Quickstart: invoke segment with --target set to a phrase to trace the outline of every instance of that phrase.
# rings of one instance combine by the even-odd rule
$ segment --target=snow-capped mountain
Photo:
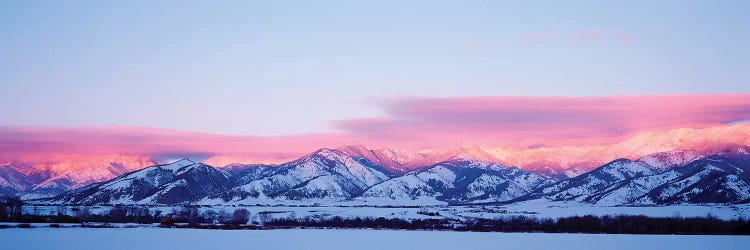
[[[685,203],[746,203],[750,197],[750,147],[739,145],[729,145],[715,150],[715,155],[704,157],[696,151],[681,151],[659,153],[647,156],[638,161],[619,160],[577,177],[554,184],[531,193],[523,198],[544,198],[554,200],[573,200],[601,205],[663,205]],[[616,173],[617,178],[602,178],[601,172]],[[629,169],[627,174],[621,171],[625,169]]]
[[[660,170],[667,170],[674,167],[683,166],[695,160],[707,157],[709,156],[720,155],[737,158],[738,157],[742,157],[750,152],[750,147],[738,144],[714,144],[713,146],[693,149],[681,149],[655,153],[640,158],[639,160],[650,165],[651,166]]]
[[[236,186],[243,185],[270,175],[277,169],[276,166],[271,165],[255,164],[231,164],[221,168],[221,169],[229,173],[230,175],[229,179],[232,186]]]
[[[527,171],[543,176],[547,178],[558,180],[563,180],[578,176],[589,171],[590,168],[583,166],[578,166],[566,168],[550,165],[552,166],[546,166],[540,167],[533,169],[528,169]]]
[[[33,185],[26,176],[9,166],[7,165],[5,166],[0,166],[0,196],[5,195],[13,195],[26,190],[29,186]]]
[[[561,170],[577,170],[568,174],[579,172],[587,172],[614,159],[623,158],[635,160],[645,156],[660,152],[689,151],[699,158],[715,154],[717,149],[732,145],[750,145],[750,124],[736,124],[735,125],[719,126],[698,129],[694,128],[683,128],[660,131],[646,131],[613,143],[603,143],[599,145],[565,146],[545,146],[530,148],[508,147],[484,148],[485,152],[497,159],[500,164],[511,166],[517,166],[526,170],[550,176],[560,176]],[[683,164],[698,158],[692,158]],[[547,172],[550,168],[554,171]]]
[[[742,145],[725,145],[711,150],[692,151],[684,150],[656,153],[637,160],[617,159],[592,170],[568,179],[558,180],[518,168],[476,159],[477,153],[454,152],[453,158],[398,175],[358,154],[352,155],[338,150],[321,149],[298,159],[279,165],[251,165],[233,164],[220,169],[185,159],[165,165],[157,165],[124,174],[109,181],[96,183],[73,190],[53,198],[37,199],[32,202],[75,204],[180,204],[188,203],[207,204],[300,204],[403,205],[466,204],[506,203],[532,201],[552,202],[561,201],[612,206],[621,205],[664,205],[686,203],[737,203],[750,202],[750,147]],[[4,192],[18,192],[19,188],[30,186],[43,187],[40,183],[57,183],[50,178],[30,184],[28,175],[13,168],[0,168],[0,186]],[[72,185],[61,178],[62,185]],[[712,151],[714,155],[703,155]]]
[[[353,157],[337,150],[323,149],[291,162],[275,167],[242,174],[232,178],[237,180],[237,186],[226,192],[209,196],[204,202],[210,203],[215,202],[229,202],[253,204],[270,200],[325,201],[337,201],[349,199],[359,194],[367,188],[390,178],[388,171],[364,158]]]
[[[426,169],[411,172],[399,177],[388,180],[373,186],[368,189],[360,196],[355,199],[361,203],[380,204],[432,204],[504,201],[513,199],[527,193],[537,187],[552,182],[548,179],[514,167],[508,167],[493,163],[475,161],[468,159],[459,158],[436,164]]]
[[[685,166],[674,169],[662,174],[671,177],[666,182],[656,187],[632,202],[636,204],[662,204],[685,203],[742,203],[750,201],[750,167],[747,163],[748,158],[739,159],[723,156],[715,156],[694,161]]]
[[[0,189],[5,190],[4,195],[19,195],[26,199],[50,197],[63,193],[69,190],[85,186],[97,182],[106,181],[126,173],[156,164],[151,158],[129,155],[115,155],[82,160],[76,160],[61,162],[50,162],[34,163],[14,162],[0,165]],[[12,189],[5,188],[5,182],[14,184]],[[8,176],[2,176],[4,172]]]
[[[718,154],[726,148],[732,148],[732,145],[750,145],[750,124],[737,124],[696,129],[688,128],[644,132],[625,139],[619,142],[573,146],[538,145],[531,147],[472,147],[408,150],[387,148],[379,149],[369,149],[363,146],[346,146],[337,150],[356,159],[366,159],[371,167],[379,168],[390,177],[424,169],[448,160],[461,157],[477,161],[494,163],[506,166],[515,166],[527,171],[550,178],[562,180],[583,174],[614,159],[621,158],[640,161],[652,167],[659,172],[685,165],[695,160]],[[5,177],[0,177],[2,195],[19,195],[26,199],[49,197],[94,183],[110,180],[123,174],[157,164],[150,156],[138,155],[57,155],[53,157],[40,155],[19,161],[14,156],[0,153],[0,168],[10,168],[23,176],[8,172]],[[263,154],[250,153],[256,157],[245,158],[240,155],[213,155],[208,161],[220,165],[213,165],[218,167],[255,166],[259,162],[273,163],[274,168],[286,161],[275,161],[271,158],[262,158]],[[264,170],[257,173],[232,176],[232,183],[239,181],[245,184],[265,176],[266,168],[259,168]],[[279,156],[285,159],[296,159],[296,153],[290,153]],[[246,164],[227,164],[234,161]],[[256,171],[253,167],[245,171]]]
[[[187,159],[183,159],[166,165],[157,165],[122,175],[110,181],[92,184],[88,186],[68,192],[48,200],[48,202],[72,204],[177,204],[196,201],[210,194],[218,193],[226,190],[230,187],[228,173],[201,163],[195,163]]]
[[[583,201],[588,195],[596,193],[615,183],[632,178],[656,174],[656,170],[643,162],[624,159],[618,159],[593,170],[587,173],[543,187],[523,196],[518,200],[544,199],[554,201],[567,201],[572,200],[579,201]]]
[[[714,156],[694,161],[684,166],[674,168],[658,174],[630,179],[612,185],[597,193],[585,198],[586,202],[604,205],[662,205],[688,203],[741,203],[748,202],[750,198],[750,172],[747,164],[743,164],[734,159],[723,156]]]
[[[737,125],[719,126],[700,129],[684,128],[661,131],[644,132],[615,143],[596,145],[574,146],[542,146],[529,148],[523,147],[467,147],[452,149],[401,150],[388,148],[378,149],[369,149],[360,145],[343,147],[339,149],[347,154],[365,158],[395,173],[403,173],[424,168],[460,155],[470,156],[474,160],[497,163],[508,166],[515,166],[548,177],[559,179],[574,177],[619,158],[635,160],[639,159],[660,169],[683,165],[693,160],[715,154],[729,145],[750,145],[750,125],[739,124]],[[650,155],[658,159],[643,158]],[[665,159],[668,162],[658,162]]]
[[[485,162],[496,163],[501,163],[498,159],[480,147],[464,147],[452,149],[436,149],[419,151],[399,150],[389,148],[379,149],[369,149],[361,145],[353,145],[339,148],[338,150],[354,157],[359,157],[364,158],[375,164],[382,166],[392,173],[403,174],[411,171],[424,169],[438,163],[453,159],[462,158]]]
[[[369,149],[361,145],[353,145],[336,149],[351,156],[364,158],[375,164],[382,166],[392,173],[402,174],[410,171],[428,166],[449,158],[454,155],[451,153],[430,151],[426,152],[415,152],[407,150],[399,150],[387,148],[381,149]]]

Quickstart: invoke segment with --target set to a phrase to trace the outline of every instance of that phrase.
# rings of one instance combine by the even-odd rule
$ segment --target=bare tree
[[[203,216],[205,219],[207,223],[216,224],[218,221],[218,215],[215,211],[211,210],[207,210],[203,212]]]
[[[125,222],[127,214],[127,209],[126,209],[122,207],[113,207],[109,212],[109,216],[113,223],[114,222]]]
[[[229,221],[229,216],[227,212],[223,209],[221,209],[218,214],[217,217],[218,222],[222,224],[227,224]]]
[[[199,224],[201,219],[198,210],[196,207],[190,207],[189,210],[188,220],[189,224],[194,224],[192,225]]]
[[[151,216],[149,209],[146,207],[137,207],[134,211],[133,215],[135,218],[135,222],[138,223],[149,223],[153,221],[153,219]]]
[[[86,222],[89,220],[91,214],[90,209],[88,206],[85,206],[77,212],[76,217],[80,220],[85,223]]]
[[[265,211],[263,212],[259,212],[259,218],[261,222],[262,223],[264,224],[272,220],[273,218],[270,212]]]
[[[250,215],[249,211],[243,208],[241,208],[235,210],[232,217],[232,224],[245,224],[248,222]]]
[[[8,219],[9,215],[8,217],[7,207],[3,204],[1,205],[0,206],[0,221],[4,221]]]
[[[67,208],[64,206],[58,206],[56,207],[57,211],[57,216],[63,216],[67,215]],[[35,214],[36,216],[36,211]]]

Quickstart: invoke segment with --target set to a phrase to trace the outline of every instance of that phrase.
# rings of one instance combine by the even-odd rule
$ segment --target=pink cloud
[[[416,98],[393,100],[386,104],[387,117],[346,120],[335,122],[334,126],[351,134],[392,141],[393,143],[417,147],[421,146],[510,145],[522,146],[606,143],[643,130],[656,130],[686,127],[699,128],[746,119],[750,116],[750,95],[736,95],[631,96],[589,97],[472,97],[450,98]]]
[[[133,154],[155,156],[181,156],[198,155],[209,157],[216,155],[239,155],[256,159],[284,159],[314,150],[320,147],[330,147],[352,141],[348,137],[338,134],[325,134],[269,137],[257,136],[240,136],[220,135],[138,127],[90,127],[56,128],[33,127],[29,128],[7,127],[0,127],[0,160],[17,160],[40,161],[51,159],[69,160],[94,155],[119,154]]]
[[[375,148],[382,147],[410,149],[470,146],[533,148],[578,145],[597,145],[617,142],[636,133],[682,128],[702,128],[748,120],[750,116],[750,94],[728,95],[623,96],[593,97],[526,97],[504,96],[436,98],[402,98],[378,103],[385,109],[385,116],[335,121],[332,125],[341,131],[336,133],[283,136],[245,136],[221,135],[136,127],[80,127],[76,128],[12,127],[0,127],[0,161],[17,160],[40,161],[73,159],[95,155],[120,154],[133,154],[157,157],[176,157],[196,155],[218,164],[236,161],[273,163],[294,158],[322,147],[334,148],[346,145],[360,144]]]

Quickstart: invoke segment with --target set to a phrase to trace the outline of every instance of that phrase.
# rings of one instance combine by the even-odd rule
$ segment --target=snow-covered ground
[[[738,205],[691,205],[648,207],[616,207],[584,205],[576,202],[528,202],[502,206],[437,206],[421,208],[413,207],[353,207],[331,206],[309,207],[283,206],[222,206],[202,207],[198,210],[203,213],[209,210],[217,212],[224,211],[230,214],[236,209],[243,208],[248,210],[251,214],[252,220],[258,220],[258,213],[267,212],[274,218],[302,218],[306,217],[323,218],[336,216],[347,217],[377,217],[410,219],[421,218],[446,218],[460,220],[471,218],[486,218],[490,219],[499,217],[520,215],[547,218],[556,218],[580,215],[594,215],[598,216],[609,215],[644,215],[652,217],[704,217],[710,215],[725,219],[750,218],[750,204]],[[58,213],[58,206],[24,206],[24,213],[46,215]],[[160,211],[165,215],[183,208],[177,207],[161,206],[159,207],[149,207],[150,212]],[[89,207],[92,213],[99,214],[107,213],[111,208],[106,206]],[[70,215],[75,215],[73,208],[83,209],[79,206],[66,206],[60,208]],[[417,213],[424,208],[429,212],[438,212],[441,216],[429,216]]]
[[[682,250],[701,249],[743,249],[750,244],[750,236],[637,235],[572,234],[508,233],[491,233],[436,231],[357,230],[314,230],[310,229],[278,230],[242,230],[236,231],[214,230],[145,228],[133,229],[110,228],[106,229],[74,228],[57,229],[53,228],[38,228],[36,229],[8,229],[0,230],[0,240],[3,244],[3,249],[52,249],[67,250],[104,249],[109,250],[128,249],[261,249],[265,250],[282,249],[324,249],[328,250],[345,249],[372,250],[425,249],[435,250],[440,249],[569,249],[583,250],[592,249],[637,249],[641,250],[658,249],[678,249]]]

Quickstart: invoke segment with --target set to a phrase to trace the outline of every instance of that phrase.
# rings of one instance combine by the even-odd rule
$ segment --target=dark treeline
[[[0,198],[0,222],[39,223],[87,223],[91,222],[102,223],[134,223],[145,224],[160,223],[164,226],[171,226],[177,224],[197,225],[202,224],[232,224],[236,225],[249,223],[250,215],[249,210],[242,208],[235,209],[231,214],[223,210],[218,212],[211,210],[199,212],[198,206],[188,206],[176,207],[168,212],[150,209],[146,206],[113,206],[106,213],[100,214],[92,213],[90,206],[73,207],[69,212],[65,206],[38,206],[30,205],[32,212],[23,212],[24,203],[18,198]],[[46,214],[35,210],[40,207],[56,207],[56,210]]]
[[[742,219],[732,220],[722,220],[712,216],[689,218],[674,217],[664,218],[655,218],[644,216],[632,216],[628,215],[612,216],[577,216],[561,218],[555,220],[520,216],[495,219],[482,219],[474,220],[456,230],[481,231],[516,232],[580,233],[634,234],[737,234],[746,235],[750,234],[750,221]]]
[[[471,219],[467,221],[458,223],[452,222],[446,219],[418,219],[412,220],[377,218],[347,218],[335,217],[328,219],[273,219],[262,226],[283,228],[296,227],[334,228],[406,229],[411,230],[445,230],[491,232],[533,232],[556,233],[595,233],[618,234],[730,234],[746,235],[750,234],[750,221],[744,220],[722,220],[715,217],[695,218],[654,218],[643,216],[624,216],[578,216],[555,219],[543,219],[532,217],[519,216],[490,219]]]
[[[409,220],[397,218],[387,219],[383,217],[375,218],[368,217],[364,218],[344,218],[336,216],[334,217],[322,219],[304,218],[300,219],[290,218],[282,218],[272,219],[262,224],[267,228],[296,228],[300,227],[323,228],[358,228],[381,229],[396,229],[419,230],[454,230],[454,223],[446,219],[417,219]]]
[[[733,234],[750,235],[750,221],[744,219],[722,220],[713,216],[690,218],[673,217],[667,218],[655,218],[643,216],[577,216],[554,219],[521,216],[501,217],[494,219],[469,219],[461,221],[442,218],[427,219],[373,218],[344,218],[340,217],[318,218],[297,218],[293,212],[282,218],[274,217],[273,214],[282,212],[262,212],[252,215],[245,208],[236,208],[232,213],[223,210],[214,211],[210,209],[200,212],[197,206],[176,207],[168,212],[150,209],[146,206],[114,206],[105,213],[97,214],[91,212],[88,206],[74,207],[69,211],[63,207],[57,207],[57,211],[41,214],[36,212],[24,213],[20,199],[0,199],[0,221],[22,223],[18,227],[30,226],[24,223],[81,223],[82,226],[95,227],[91,222],[102,223],[132,223],[153,224],[158,223],[163,227],[178,227],[220,229],[270,229],[293,228],[357,228],[380,229],[429,230],[445,230],[491,232],[525,232],[635,234]],[[439,214],[420,210],[419,214],[427,214],[431,216],[439,216]]]

